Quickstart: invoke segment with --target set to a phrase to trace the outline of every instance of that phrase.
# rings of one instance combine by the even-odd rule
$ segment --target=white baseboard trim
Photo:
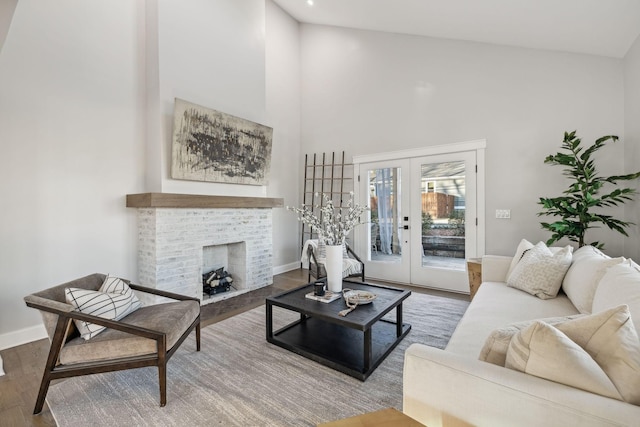
[[[2,350],[24,344],[46,338],[48,337],[46,330],[43,324],[41,324],[36,326],[30,327],[0,335],[0,350]]]
[[[275,275],[283,273],[294,270],[300,268],[300,262],[299,261],[281,266],[277,266],[273,268],[273,274]]]
[[[3,365],[2,358],[0,355],[0,376],[6,375],[5,374],[5,373],[3,369]]]

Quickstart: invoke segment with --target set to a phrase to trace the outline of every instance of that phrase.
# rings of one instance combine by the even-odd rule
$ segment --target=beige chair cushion
[[[29,301],[51,307],[57,310],[66,311],[73,311],[74,307],[66,302],[65,295],[65,289],[70,287],[91,290],[98,290],[104,282],[107,275],[96,273],[34,293],[25,297],[25,301]],[[52,340],[58,319],[58,315],[50,312],[40,311],[48,336]]]
[[[60,363],[65,364],[72,364],[91,361],[107,360],[152,354],[157,352],[157,345],[155,340],[135,336],[124,332],[111,329],[108,329],[88,341],[78,337],[68,342],[62,349],[60,355]],[[199,302],[190,300],[142,307],[119,321],[121,322],[167,333],[167,350],[173,346],[184,332],[194,321],[200,313]]]

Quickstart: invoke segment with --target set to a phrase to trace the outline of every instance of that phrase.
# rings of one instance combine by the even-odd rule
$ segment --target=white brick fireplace
[[[284,206],[282,199],[241,197],[182,195],[159,193],[127,195],[127,207],[138,207],[138,279],[140,284],[186,295],[200,298],[203,304],[234,296],[273,284],[272,221],[271,208]],[[234,278],[232,290],[210,297],[202,293],[202,274],[224,266]]]

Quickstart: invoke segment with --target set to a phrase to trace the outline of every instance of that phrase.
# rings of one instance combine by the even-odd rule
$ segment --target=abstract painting
[[[172,163],[171,174],[174,179],[256,185],[267,185],[272,145],[272,128],[176,98],[174,109],[174,125],[172,149]]]

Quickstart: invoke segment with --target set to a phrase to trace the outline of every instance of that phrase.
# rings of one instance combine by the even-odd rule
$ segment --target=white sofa
[[[630,260],[612,259],[589,247],[576,251],[571,265],[564,279],[563,289],[556,298],[542,299],[506,285],[507,275],[511,267],[512,257],[484,256],[482,260],[482,284],[454,333],[445,350],[418,344],[411,345],[405,353],[403,391],[403,412],[430,427],[445,426],[625,426],[640,425],[640,406],[635,405],[489,363],[478,359],[487,338],[494,330],[527,320],[581,314],[576,305],[580,307],[584,314],[595,308],[595,295],[608,279],[607,267],[623,261],[636,267]],[[640,281],[622,288],[619,295],[612,295],[610,283],[605,295],[599,297],[599,306],[614,305],[622,300],[629,305],[633,323],[638,326],[640,319]],[[600,254],[602,259],[595,258],[591,252]]]

